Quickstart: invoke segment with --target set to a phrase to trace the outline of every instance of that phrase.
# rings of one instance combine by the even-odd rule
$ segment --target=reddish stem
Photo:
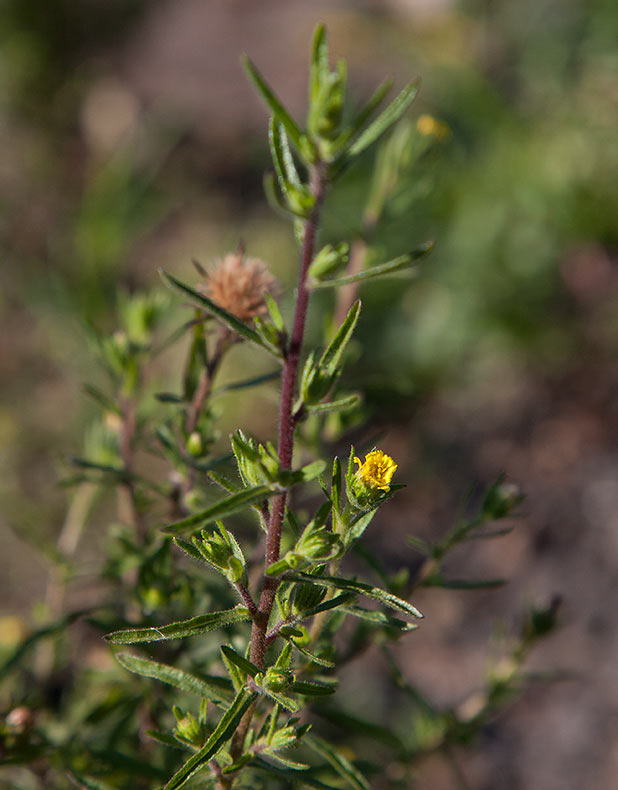
[[[326,187],[326,182],[321,167],[315,166],[311,174],[311,189],[315,202],[312,212],[306,222],[300,264],[293,328],[283,368],[279,417],[279,460],[281,468],[287,470],[291,468],[292,462],[296,421],[293,415],[293,404],[310,294],[307,284],[307,273],[313,259],[320,215]],[[250,657],[252,662],[260,668],[264,668],[268,622],[274,603],[279,579],[265,574],[262,592],[252,629]],[[265,568],[279,560],[281,536],[287,495],[285,491],[273,499],[266,538]]]

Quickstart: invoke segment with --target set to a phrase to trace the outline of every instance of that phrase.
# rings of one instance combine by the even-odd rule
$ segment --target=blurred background
[[[53,541],[63,524],[67,496],[57,485],[59,463],[79,450],[92,412],[81,386],[98,375],[87,339],[87,327],[114,328],[117,289],[159,289],[158,266],[191,280],[191,257],[205,264],[245,240],[248,253],[267,260],[285,288],[283,307],[288,317],[297,264],[290,227],[270,211],[262,195],[262,174],[268,168],[267,117],[238,64],[246,51],[299,118],[305,106],[309,41],[316,22],[326,22],[333,56],[348,59],[352,100],[359,104],[387,74],[399,85],[419,74],[423,85],[409,117],[429,114],[447,125],[405,176],[375,232],[374,245],[392,257],[431,237],[437,244],[415,281],[363,287],[364,311],[347,377],[365,393],[370,425],[400,465],[397,479],[408,487],[366,537],[388,564],[419,562],[405,536],[437,537],[454,522],[464,501],[503,472],[528,495],[515,531],[500,541],[474,543],[453,557],[453,575],[506,576],[510,583],[497,591],[425,591],[416,602],[426,616],[422,629],[397,646],[410,675],[433,700],[456,705],[481,685],[497,633],[517,627],[525,606],[562,596],[561,627],[532,657],[534,668],[564,670],[564,680],[535,687],[490,727],[461,761],[470,788],[557,790],[610,788],[618,774],[618,637],[616,602],[618,566],[618,7],[614,0],[377,0],[304,3],[284,0],[3,0],[0,9],[0,239],[0,346],[2,402],[0,406],[0,642],[11,644],[31,622],[46,591],[46,559],[36,547]],[[325,240],[357,238],[373,163],[370,156],[343,181],[326,206]],[[222,416],[222,438],[235,423],[266,439],[275,425],[276,392],[265,386],[249,411],[240,395]],[[345,680],[359,708],[389,708],[384,694],[366,681],[379,655],[366,655]],[[418,787],[449,790],[458,786],[443,764],[430,758],[419,767]],[[253,361],[241,348],[222,375],[233,379]],[[315,299],[314,336],[331,302]],[[89,527],[94,547],[104,520]]]

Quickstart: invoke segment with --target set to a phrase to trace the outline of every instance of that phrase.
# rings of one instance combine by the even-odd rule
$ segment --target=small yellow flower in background
[[[356,473],[363,481],[367,485],[372,488],[380,489],[387,492],[390,490],[389,486],[393,476],[398,466],[391,457],[380,450],[375,449],[366,455],[364,463],[357,457],[353,459],[360,467]]]
[[[424,114],[418,118],[416,125],[418,132],[424,136],[432,136],[439,140],[446,139],[450,134],[450,129],[447,124],[434,118],[432,115]]]

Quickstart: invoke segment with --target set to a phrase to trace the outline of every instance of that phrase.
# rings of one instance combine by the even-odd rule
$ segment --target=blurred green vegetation
[[[361,288],[364,307],[349,384],[366,392],[369,415],[403,421],[424,401],[437,393],[469,398],[513,384],[528,371],[558,374],[588,356],[613,365],[617,349],[618,149],[618,5],[611,0],[492,0],[453,4],[428,21],[378,9],[370,21],[376,36],[387,42],[403,73],[421,72],[424,88],[411,114],[411,133],[421,111],[449,125],[449,136],[431,138],[420,155],[403,164],[389,207],[369,233],[363,225],[364,200],[373,172],[372,156],[348,175],[330,199],[336,211],[326,211],[325,241],[365,239],[379,263],[431,238],[438,242],[413,283],[400,279]],[[266,212],[259,188],[266,147],[252,139],[231,157],[230,173],[222,178],[221,153],[182,119],[142,104],[119,64],[118,52],[126,50],[157,2],[86,2],[5,0],[0,11],[0,134],[4,163],[0,172],[2,263],[0,270],[0,303],[3,403],[0,409],[2,532],[15,529],[37,546],[51,546],[63,520],[64,495],[54,489],[53,461],[73,453],[92,412],[79,384],[97,376],[88,345],[88,326],[114,328],[118,289],[158,288],[157,266],[187,273],[192,255],[204,262],[233,248],[242,235],[250,252],[269,261],[289,292],[293,288],[295,247],[276,217]],[[25,611],[43,590],[42,577],[20,543],[12,543],[16,558],[2,590],[4,608]],[[255,415],[242,413],[240,398],[223,417],[223,433],[239,420],[246,426]],[[258,433],[269,431],[269,393],[264,394]],[[239,349],[236,365],[244,370],[253,362]],[[262,139],[262,123],[252,120],[248,128]],[[56,704],[55,688],[48,688],[44,704]],[[165,356],[161,369],[178,363]],[[223,379],[238,378],[231,368]]]
[[[397,279],[360,289],[365,305],[355,368],[373,413],[408,414],[420,400],[444,389],[483,391],[508,370],[507,381],[528,369],[561,370],[586,352],[611,360],[616,350],[615,314],[618,195],[618,106],[616,95],[618,9],[612,1],[464,2],[420,21],[379,10],[370,23],[406,73],[421,71],[424,85],[410,124],[422,110],[449,125],[450,135],[430,141],[422,155],[403,165],[388,208],[369,235],[363,227],[363,199],[372,175],[372,156],[350,173],[330,200],[336,211],[326,214],[325,240],[366,238],[378,263],[432,237],[438,243],[411,287]],[[157,287],[157,266],[186,271],[191,256],[207,261],[233,247],[242,235],[252,253],[267,259],[290,291],[294,281],[294,246],[278,219],[265,211],[259,188],[264,144],[250,141],[232,156],[213,149],[181,120],[170,122],[170,113],[142,106],[128,79],[123,81],[118,52],[125,52],[158,3],[9,2],[3,3],[0,30],[2,141],[5,163],[0,174],[3,262],[0,272],[5,400],[0,421],[7,471],[3,483],[8,521],[16,523],[17,500],[22,520],[59,521],[62,503],[57,497],[55,512],[38,500],[23,508],[22,490],[32,494],[39,479],[51,488],[50,457],[66,452],[90,413],[78,386],[94,373],[86,339],[88,325],[113,328],[117,288]],[[230,174],[222,179],[220,157],[230,158]]]

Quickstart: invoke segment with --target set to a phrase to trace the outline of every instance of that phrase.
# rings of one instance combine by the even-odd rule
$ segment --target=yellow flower
[[[416,124],[418,132],[424,136],[432,136],[439,140],[445,140],[450,134],[450,130],[447,124],[434,118],[433,116],[426,114],[419,116]]]
[[[357,457],[353,459],[360,467],[355,474],[360,477],[365,484],[372,488],[380,489],[386,492],[390,490],[389,485],[398,466],[391,457],[380,450],[375,449],[366,455],[364,463]]]

